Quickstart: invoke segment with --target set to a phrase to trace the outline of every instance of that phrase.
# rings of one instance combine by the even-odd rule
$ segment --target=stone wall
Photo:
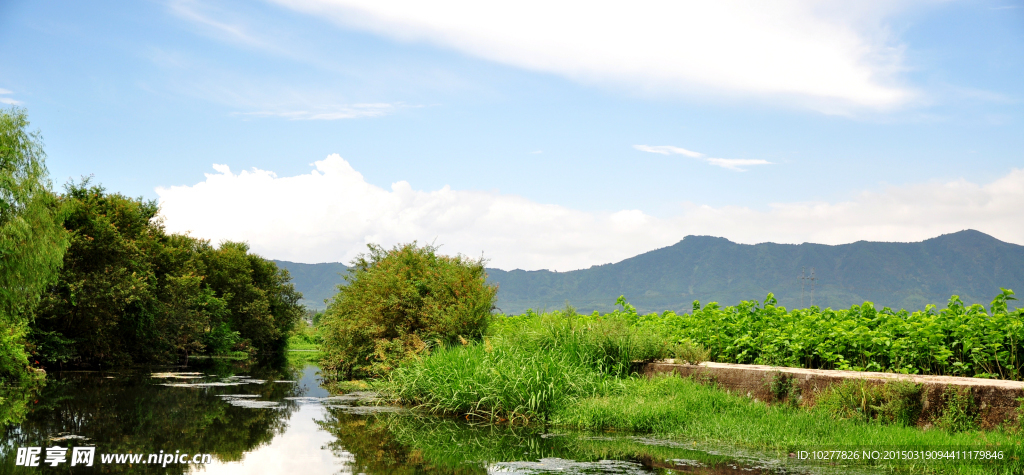
[[[970,388],[979,412],[979,424],[985,429],[1017,419],[1018,398],[1024,397],[1024,382],[960,377],[908,375],[889,373],[807,369],[756,365],[746,365],[721,363],[681,364],[669,361],[645,364],[641,372],[648,377],[656,374],[671,373],[684,377],[691,377],[700,382],[716,384],[723,389],[762,401],[775,402],[779,385],[797,388],[798,402],[804,406],[814,406],[817,395],[829,386],[850,379],[866,380],[872,384],[883,384],[887,381],[900,379],[922,384],[922,412],[918,425],[926,426],[934,419],[942,405],[944,392],[947,386],[958,388]]]

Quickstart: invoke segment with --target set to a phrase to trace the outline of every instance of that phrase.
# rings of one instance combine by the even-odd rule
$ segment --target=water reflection
[[[3,434],[4,443],[0,452],[0,473],[20,469],[34,473],[52,471],[67,472],[70,467],[65,463],[56,467],[14,467],[17,447],[79,446],[94,445],[96,449],[95,469],[100,467],[99,454],[147,454],[160,452],[207,453],[222,461],[240,461],[246,453],[268,443],[285,430],[289,417],[298,407],[283,398],[297,394],[295,384],[256,384],[203,386],[202,383],[215,383],[233,377],[233,371],[249,369],[217,365],[203,368],[201,378],[164,378],[140,371],[109,373],[87,372],[67,372],[54,374],[34,400],[30,411],[19,424],[6,425]],[[279,401],[273,409],[253,409],[229,404],[219,395],[240,391],[242,387],[245,393],[266,401]],[[188,471],[188,465],[181,464],[156,467],[144,465],[103,465],[105,471],[141,473],[182,473]],[[288,379],[293,374],[284,369],[255,371],[267,379]],[[168,387],[164,384],[182,384],[186,387]]]
[[[425,473],[453,474],[519,473],[604,474],[672,474],[677,473],[722,474],[781,474],[794,472],[780,463],[737,454],[717,455],[707,450],[696,450],[681,443],[625,436],[599,436],[577,433],[548,433],[541,428],[467,424],[458,420],[403,414],[353,415],[349,411],[327,408],[327,417],[318,424],[337,438],[327,446],[338,455],[349,459],[345,468],[346,473],[386,474]]]
[[[387,474],[424,473],[455,474],[512,473],[649,473],[753,474],[786,473],[782,465],[739,454],[716,455],[710,451],[666,441],[570,433],[552,434],[542,429],[486,425],[476,426],[448,418],[427,417],[393,407],[372,405],[372,392],[332,396],[320,386],[315,365],[261,368],[212,363],[203,366],[109,373],[93,372],[67,372],[54,374],[38,395],[22,391],[0,403],[3,438],[0,447],[0,473],[158,473],[257,474],[300,473],[304,475],[346,473]],[[59,446],[96,446],[97,457],[92,468],[60,466],[15,467],[16,448]],[[212,455],[212,463],[204,465],[101,464],[100,453],[152,454],[161,451]]]

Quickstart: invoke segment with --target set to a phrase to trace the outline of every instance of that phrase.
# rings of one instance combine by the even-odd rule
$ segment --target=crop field
[[[702,306],[695,301],[692,314],[666,312],[659,314],[637,315],[634,309],[620,297],[621,310],[616,311],[642,327],[653,327],[679,342],[689,341],[707,348],[710,362],[761,364],[794,367],[976,377],[1021,380],[1024,375],[1024,309],[1008,310],[1007,301],[1014,300],[1012,291],[1003,289],[987,309],[979,304],[967,306],[956,296],[951,297],[943,310],[931,305],[920,311],[877,309],[869,302],[841,310],[812,308],[791,310],[778,306],[771,293],[763,302],[749,301],[723,308],[714,303]]]

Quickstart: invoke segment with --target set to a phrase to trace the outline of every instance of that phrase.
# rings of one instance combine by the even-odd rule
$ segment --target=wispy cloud
[[[0,96],[0,103],[10,105],[20,105],[21,102],[8,97],[4,97]],[[6,95],[14,92],[6,89],[0,88],[0,95]]]
[[[747,171],[746,167],[760,165],[767,165],[773,163],[766,160],[758,159],[733,159],[706,157],[705,154],[674,146],[662,146],[634,145],[633,148],[637,150],[652,153],[666,155],[683,155],[688,157],[700,159],[711,165],[720,167],[736,171]]]
[[[214,18],[209,12],[202,11],[204,6],[192,0],[173,0],[168,5],[171,12],[180,17],[202,26],[215,35],[233,41],[253,46],[268,47],[267,43],[259,39],[248,31],[248,28],[239,22],[232,23]]]
[[[989,184],[961,181],[908,184],[864,192],[840,202],[795,202],[770,204],[766,211],[739,206],[714,207],[697,203],[683,203],[677,216],[655,217],[633,208],[607,213],[587,212],[501,193],[451,189],[447,186],[433,191],[416,190],[406,181],[397,181],[387,189],[369,183],[340,156],[332,155],[316,163],[310,173],[284,177],[259,169],[233,173],[227,166],[219,165],[199,184],[156,189],[167,228],[173,232],[191,231],[195,236],[214,240],[248,240],[255,251],[267,257],[302,262],[348,261],[365,250],[365,243],[390,245],[415,240],[442,243],[444,252],[478,256],[484,251],[492,267],[567,270],[616,261],[677,242],[688,234],[723,236],[740,243],[776,242],[841,244],[859,240],[916,241],[972,227],[1006,241],[1024,244],[1024,221],[1016,219],[1024,203],[1024,170],[1015,170]]]
[[[904,48],[892,34],[886,22],[905,2],[823,2],[810,0],[680,2],[673,0],[655,0],[635,3],[533,0],[513,2],[469,2],[462,0],[411,1],[407,0],[271,0],[290,8],[333,20],[343,27],[367,31],[408,42],[428,42],[482,58],[531,70],[549,72],[585,82],[621,86],[652,93],[706,97],[719,95],[755,97],[841,115],[851,109],[888,110],[911,102],[917,93],[901,84]]]
[[[399,108],[412,107],[401,103],[372,103],[368,104],[353,104],[317,110],[286,110],[272,111],[238,112],[234,114],[238,116],[261,117],[279,117],[291,120],[336,120],[372,117],[378,117],[390,114]]]
[[[706,161],[712,165],[737,171],[746,171],[746,169],[741,167],[772,164],[773,163],[762,159],[735,159],[713,158],[707,158]]]
[[[692,151],[678,147],[670,146],[659,146],[637,145],[632,146],[638,150],[652,153],[663,154],[663,155],[678,154],[694,158],[699,158],[705,156],[701,153]]]

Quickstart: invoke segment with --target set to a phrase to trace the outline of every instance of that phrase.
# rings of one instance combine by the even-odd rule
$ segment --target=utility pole
[[[807,308],[804,306],[805,302],[805,283],[806,279],[805,274],[805,267],[801,267],[801,275],[799,279],[801,282],[801,308]]]
[[[811,297],[810,302],[811,306],[814,306],[815,283],[816,280],[815,275],[815,270],[812,266],[811,270],[811,274],[810,278],[811,284]]]
[[[811,294],[810,305],[813,306],[815,289],[815,270],[812,266],[809,278],[806,274],[806,267],[801,267],[801,275],[799,278],[801,281],[801,308],[809,308],[804,306],[805,300],[805,291],[806,283],[810,280],[811,288]]]

